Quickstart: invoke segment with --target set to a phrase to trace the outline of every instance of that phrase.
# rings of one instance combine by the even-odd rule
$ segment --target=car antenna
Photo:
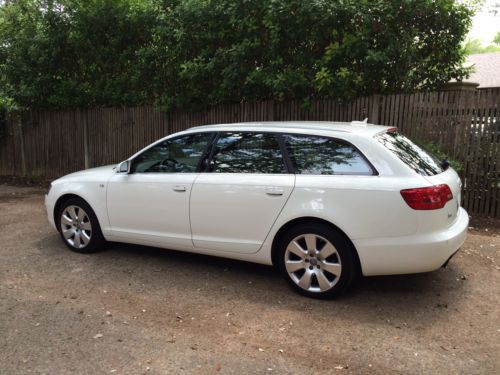
[[[357,121],[359,120],[351,121],[351,125],[355,125],[363,127],[366,127],[367,125],[368,118],[366,118],[362,121]]]

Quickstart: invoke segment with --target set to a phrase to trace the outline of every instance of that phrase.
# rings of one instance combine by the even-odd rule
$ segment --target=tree
[[[464,48],[464,52],[466,55],[477,54],[496,52],[500,52],[500,45],[491,44],[484,47],[479,39],[469,39],[465,44],[463,48]]]
[[[391,93],[427,88],[435,88],[451,79],[463,79],[468,72],[462,67],[463,55],[460,45],[470,25],[471,9],[450,0],[424,1],[347,1],[253,0],[189,0],[180,2],[167,19],[166,25],[158,30],[158,39],[172,47],[157,63],[157,70],[165,79],[159,82],[160,101],[167,107],[193,107],[220,102],[245,100],[329,97],[348,99],[358,95],[377,93]]]
[[[259,0],[14,0],[0,6],[0,94],[21,106],[42,108],[115,105],[136,105],[153,102],[166,109],[181,108],[195,109],[218,103],[274,99],[308,99],[326,97],[349,99],[358,95],[403,92],[419,89],[433,89],[452,79],[462,80],[469,72],[462,66],[464,52],[460,45],[470,25],[472,7],[450,0],[347,0],[341,1]]]
[[[500,46],[500,32],[498,32],[495,36],[493,40],[493,43],[499,46]]]
[[[0,86],[4,97],[9,97],[23,107],[68,107],[110,105],[131,105],[148,101],[149,95],[142,76],[142,62],[136,51],[150,42],[151,32],[148,27],[154,20],[154,10],[151,3],[138,0],[17,0],[0,7]]]

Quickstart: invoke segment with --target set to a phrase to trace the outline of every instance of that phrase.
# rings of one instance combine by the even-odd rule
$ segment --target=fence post
[[[171,134],[172,115],[172,111],[170,110],[167,112],[163,112],[162,115],[162,124],[164,128],[164,134],[169,135]]]
[[[272,99],[267,102],[267,121],[275,121],[275,101]]]
[[[88,109],[84,110],[81,109],[81,118],[83,118],[84,146],[84,169],[89,169],[90,167],[89,157],[88,132]]]
[[[22,117],[20,113],[16,112],[14,116],[16,117],[16,121],[18,129],[18,132],[20,140],[21,163],[21,167],[22,175],[24,178],[27,174],[26,162],[25,149],[24,135]]]
[[[379,119],[380,113],[380,103],[381,103],[380,99],[380,95],[376,94],[372,96],[372,106],[371,111],[369,115],[369,122],[373,124],[379,124],[380,118]]]

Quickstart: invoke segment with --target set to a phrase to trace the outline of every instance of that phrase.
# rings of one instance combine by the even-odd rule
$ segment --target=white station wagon
[[[275,266],[298,292],[311,297],[333,297],[348,287],[357,275],[387,275],[433,271],[444,265],[465,241],[469,217],[461,205],[461,182],[456,172],[444,162],[438,161],[391,127],[372,125],[361,122],[341,123],[317,122],[277,122],[273,123],[249,123],[201,126],[168,136],[152,144],[118,165],[90,169],[65,176],[52,182],[46,201],[49,220],[69,248],[79,252],[88,253],[101,249],[107,241],[123,242],[225,257]]]

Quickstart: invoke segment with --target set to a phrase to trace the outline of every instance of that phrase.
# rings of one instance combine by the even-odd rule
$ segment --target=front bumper
[[[429,233],[412,235],[403,237],[367,239],[353,241],[359,256],[363,275],[368,276],[430,272],[439,268],[465,243],[469,220],[468,213],[461,207],[453,225],[447,229]]]
[[[48,195],[47,193],[45,196],[45,205],[47,213],[48,220],[52,227],[57,230],[57,228],[54,221],[54,208],[55,202],[49,197],[50,191]]]

